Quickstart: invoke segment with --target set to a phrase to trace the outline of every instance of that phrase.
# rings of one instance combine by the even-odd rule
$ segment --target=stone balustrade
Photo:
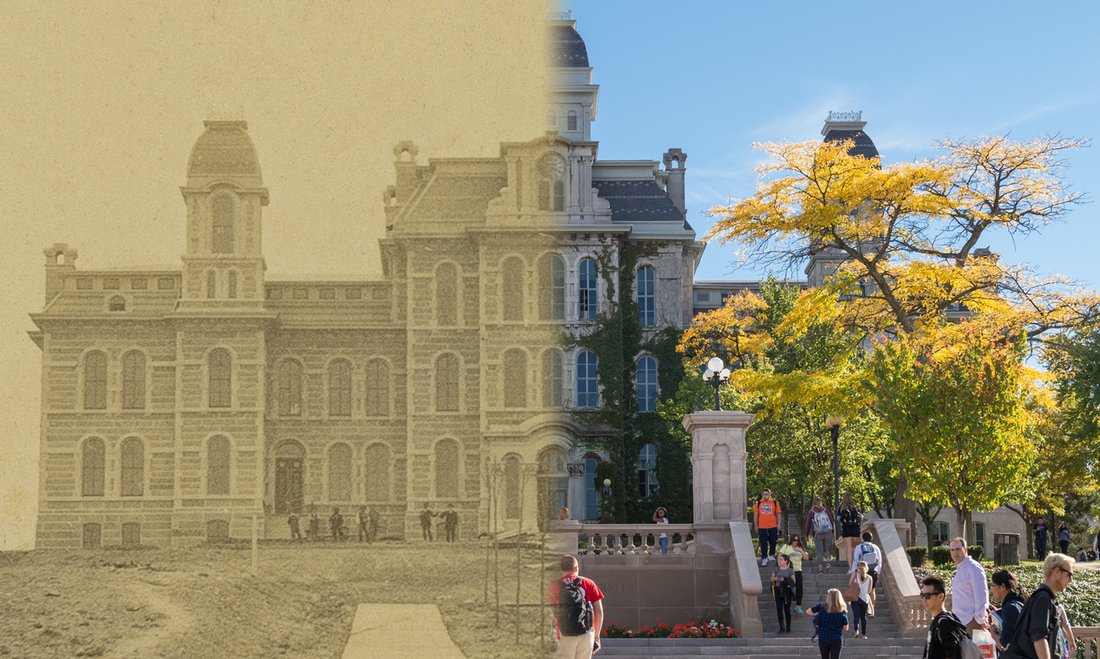
[[[1091,627],[1074,627],[1073,632],[1078,644],[1078,657],[1083,657],[1083,659],[1097,659],[1100,655],[1100,627],[1095,626]]]
[[[581,524],[574,525],[575,543],[570,545],[577,548],[579,554],[591,556],[610,556],[635,555],[662,556],[659,543],[659,536],[663,533],[669,537],[667,556],[691,555],[695,553],[694,528],[692,524],[671,524],[667,525],[643,524]]]

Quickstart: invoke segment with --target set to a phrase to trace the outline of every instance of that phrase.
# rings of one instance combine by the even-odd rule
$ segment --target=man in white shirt
[[[853,552],[853,559],[848,574],[854,574],[860,561],[868,564],[868,573],[872,580],[870,608],[869,615],[873,615],[874,606],[876,601],[875,592],[878,577],[883,566],[881,551],[872,541],[872,534],[865,531],[862,535],[862,541]]]
[[[965,539],[956,536],[949,544],[950,554],[956,565],[956,573],[952,583],[952,611],[966,627],[969,636],[976,629],[988,629],[986,610],[989,604],[988,591],[985,572],[979,563],[969,556]]]

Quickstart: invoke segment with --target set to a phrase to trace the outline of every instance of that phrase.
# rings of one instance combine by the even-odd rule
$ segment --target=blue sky
[[[645,1],[591,0],[567,5],[586,44],[600,94],[593,137],[599,140],[601,159],[659,158],[669,146],[686,150],[689,220],[701,236],[711,223],[702,211],[728,199],[751,196],[756,179],[752,170],[762,159],[752,142],[820,139],[820,129],[829,110],[859,110],[885,162],[934,157],[936,140],[1006,133],[1022,141],[1048,134],[1093,138],[1100,136],[1100,58],[1100,4],[1074,2],[1072,12],[1061,5],[1014,2],[986,3],[770,3],[728,2],[660,3]],[[1099,244],[1100,145],[1070,153],[1064,178],[1093,202],[1075,209],[1065,221],[1018,245],[1002,234],[988,240],[1006,261],[1031,263],[1044,273],[1067,275],[1093,288],[1100,288],[1100,260],[1094,254]],[[767,273],[737,265],[734,247],[711,244],[695,278],[754,278]]]

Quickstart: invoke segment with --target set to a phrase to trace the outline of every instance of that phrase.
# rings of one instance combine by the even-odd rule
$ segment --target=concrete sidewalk
[[[452,641],[442,619],[438,606],[426,604],[359,604],[342,659],[399,658],[466,659],[464,655]]]

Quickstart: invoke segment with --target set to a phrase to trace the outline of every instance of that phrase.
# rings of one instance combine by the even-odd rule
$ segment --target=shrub
[[[982,560],[984,553],[984,547],[981,545],[973,545],[968,548],[968,552],[970,556],[976,561],[980,562]]]
[[[924,564],[928,554],[928,548],[923,546],[912,546],[905,549],[912,567],[920,567]]]
[[[936,546],[931,548],[930,557],[933,564],[939,566],[950,565],[952,561],[949,547]]]
[[[653,626],[649,625],[634,629],[619,626],[614,623],[608,623],[604,629],[603,636],[611,638],[735,638],[740,636],[739,632],[734,628],[712,620],[707,623],[701,622],[695,622],[681,623],[670,626],[660,622]]]

